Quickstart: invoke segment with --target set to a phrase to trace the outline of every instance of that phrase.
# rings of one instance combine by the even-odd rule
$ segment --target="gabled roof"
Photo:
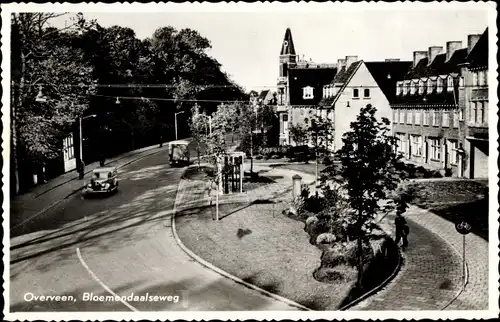
[[[467,48],[463,48],[455,51],[450,59],[446,62],[446,53],[440,54],[436,56],[429,66],[428,63],[428,58],[423,58],[418,62],[416,67],[409,70],[404,79],[411,79],[434,76],[445,75],[452,73],[459,73],[461,68],[462,67],[458,66],[466,61],[467,53]]]
[[[261,91],[258,98],[262,100],[264,100],[267,96],[270,91],[271,90],[265,90]]]
[[[467,61],[469,64],[468,68],[488,67],[488,27],[478,41],[467,57]]]
[[[330,106],[334,104],[345,88],[346,85],[356,72],[363,62],[364,61],[359,61],[352,63],[347,69],[344,65],[341,70],[338,72],[330,83],[330,85],[342,84],[340,88],[335,95],[327,98],[323,98],[320,103],[321,106]]]
[[[289,79],[288,77],[290,96],[290,105],[295,106],[318,105],[323,96],[323,86],[329,83],[336,74],[338,69],[334,68],[313,68],[290,68],[289,71]],[[313,87],[313,99],[303,99],[303,88],[308,86]]]
[[[296,55],[295,49],[290,28],[287,28],[285,34],[284,40],[283,41],[281,50],[280,55]]]
[[[389,102],[392,102],[395,96],[396,92],[396,83],[404,78],[412,64],[412,61],[385,61],[381,62],[364,62],[367,68],[379,87],[382,91],[386,97]]]

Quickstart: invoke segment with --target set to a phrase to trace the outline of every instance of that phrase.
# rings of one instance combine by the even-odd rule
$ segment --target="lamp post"
[[[84,119],[96,117],[96,115],[94,114],[83,117],[79,117],[79,127],[80,145],[80,161],[83,162],[83,144],[82,127],[82,122]]]
[[[178,139],[177,126],[177,115],[180,114],[184,113],[184,111],[179,112],[175,113],[174,119],[175,127],[175,137],[176,141]]]

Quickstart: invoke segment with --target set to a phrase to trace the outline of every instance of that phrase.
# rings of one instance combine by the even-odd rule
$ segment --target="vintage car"
[[[189,143],[189,141],[185,140],[179,140],[170,142],[169,143],[168,149],[169,153],[169,160],[170,164],[178,164],[180,165],[185,164],[189,164],[190,160],[190,155],[188,147]]]
[[[83,195],[85,196],[93,194],[105,194],[118,191],[118,182],[117,169],[114,167],[99,167],[94,169],[90,181],[84,186],[83,191]]]

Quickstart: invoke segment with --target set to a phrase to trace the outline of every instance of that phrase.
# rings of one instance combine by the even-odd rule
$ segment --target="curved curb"
[[[177,190],[176,197],[171,218],[171,226],[174,238],[181,249],[189,256],[202,265],[227,278],[232,280],[237,283],[259,292],[264,295],[285,303],[293,307],[298,308],[302,310],[309,311],[313,310],[300,304],[275,294],[258,287],[243,280],[221,269],[206,261],[194,253],[185,246],[180,239],[176,231],[175,218],[177,211],[177,198],[179,194],[179,188],[182,182],[182,178]]]
[[[362,295],[358,298],[342,307],[338,310],[343,311],[350,309],[355,306],[364,300],[374,295],[380,291],[392,281],[397,275],[400,271],[403,264],[401,251],[397,245],[395,245],[397,250],[398,263],[393,271],[390,276],[389,276],[380,284],[371,290]],[[384,234],[390,238],[394,243],[394,241],[388,234],[384,232]]]

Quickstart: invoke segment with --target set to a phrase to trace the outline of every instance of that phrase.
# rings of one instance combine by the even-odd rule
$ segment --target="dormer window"
[[[447,81],[447,91],[450,92],[453,90],[454,86],[454,81],[452,76],[448,76]]]
[[[433,92],[434,88],[434,82],[430,77],[427,81],[427,94],[431,94]]]
[[[359,89],[355,88],[357,89],[353,89],[353,98],[359,98]]]
[[[313,92],[314,88],[310,86],[306,86],[308,87],[303,87],[303,99],[313,99],[314,97]]]
[[[404,96],[408,94],[409,81],[404,81],[402,85],[403,95]]]
[[[422,80],[419,80],[418,85],[418,94],[421,95],[422,95],[424,91],[424,86],[425,84],[424,80],[420,79]]]
[[[410,86],[410,94],[413,95],[416,93],[417,80],[412,80]]]
[[[437,85],[436,89],[437,93],[442,93],[443,89],[443,79],[442,77],[438,77],[437,80]]]
[[[402,82],[398,81],[396,87],[396,95],[399,96],[401,95],[402,91]]]

